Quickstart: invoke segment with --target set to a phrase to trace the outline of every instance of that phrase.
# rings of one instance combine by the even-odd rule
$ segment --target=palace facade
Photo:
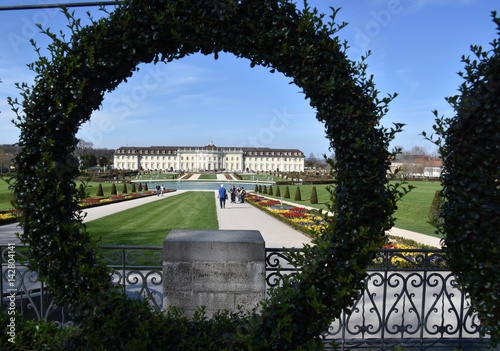
[[[114,168],[118,170],[163,171],[181,171],[185,172],[208,171],[249,172],[264,172],[268,171],[287,172],[304,172],[304,153],[297,149],[279,149],[252,147],[218,147],[211,143],[207,146],[199,147],[161,146],[141,147],[121,147],[114,152]]]

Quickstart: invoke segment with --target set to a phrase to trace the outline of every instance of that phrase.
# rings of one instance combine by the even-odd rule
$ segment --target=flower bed
[[[424,268],[443,269],[447,267],[447,263],[441,252],[435,253],[430,253],[425,250],[436,250],[436,248],[427,245],[421,244],[413,240],[390,235],[388,238],[388,243],[382,247],[378,255],[373,262],[373,267],[387,267],[395,269],[420,269]]]
[[[13,223],[18,221],[18,214],[14,211],[3,211],[1,212],[0,213],[0,225],[4,224],[8,224]]]
[[[268,199],[254,194],[249,194],[244,198],[251,204],[265,211],[274,217],[311,237],[316,237],[326,228],[327,224],[324,218],[305,208],[285,205],[282,205],[280,201],[272,199]]]
[[[326,228],[327,224],[324,219],[305,208],[288,205],[283,205],[280,201],[263,197],[255,194],[250,194],[245,198],[248,202],[270,214],[281,221],[286,223],[309,236],[316,237]],[[422,254],[411,250],[430,249],[435,249],[433,247],[421,244],[413,240],[403,238],[389,235],[387,244],[382,247],[382,251],[393,250],[409,250],[405,254],[391,255],[391,265],[399,267],[411,268],[421,263],[422,258]],[[442,265],[443,263],[435,262],[434,264]]]
[[[86,208],[99,206],[117,202],[126,201],[147,196],[156,195],[156,191],[145,191],[140,193],[122,194],[113,195],[105,198],[101,197],[86,198],[82,200],[79,204],[79,208]],[[164,193],[175,191],[176,190],[165,189]]]

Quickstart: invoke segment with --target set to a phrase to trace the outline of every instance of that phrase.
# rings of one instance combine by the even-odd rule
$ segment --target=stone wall
[[[191,317],[196,310],[201,306],[205,307],[207,317],[211,318],[217,311],[224,310],[235,311],[239,308],[246,310],[250,310],[257,306],[265,297],[265,243],[259,231],[251,230],[172,230],[164,241],[163,251],[164,295],[164,309],[174,306],[181,308],[185,311],[186,316]]]

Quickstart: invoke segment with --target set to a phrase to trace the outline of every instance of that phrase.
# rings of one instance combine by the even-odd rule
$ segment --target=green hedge
[[[381,127],[379,123],[393,97],[380,98],[371,77],[366,76],[366,63],[349,61],[345,51],[347,47],[337,34],[344,24],[335,24],[335,10],[328,21],[313,8],[298,9],[294,3],[282,0],[252,1],[161,0],[152,2],[125,0],[117,3],[113,11],[85,26],[66,11],[71,35],[61,36],[42,30],[53,42],[48,46],[49,56],[39,58],[31,67],[36,74],[33,87],[21,85],[22,102],[9,100],[18,117],[21,151],[16,158],[16,207],[24,213],[20,223],[25,234],[20,239],[30,245],[33,269],[37,271],[60,303],[69,304],[79,325],[77,333],[69,338],[73,349],[111,350],[159,349],[164,350],[298,350],[319,350],[323,347],[322,334],[329,328],[331,320],[354,302],[362,288],[367,265],[375,251],[385,242],[385,233],[392,225],[396,201],[404,191],[389,185],[386,176],[392,155],[387,149],[402,125],[389,129]],[[332,149],[336,150],[334,201],[330,210],[336,214],[336,219],[311,246],[306,246],[295,259],[303,268],[299,274],[287,277],[282,287],[271,291],[257,313],[222,315],[210,320],[200,317],[188,322],[175,313],[151,314],[147,304],[125,299],[123,292],[109,286],[109,269],[102,262],[97,244],[91,241],[80,218],[74,214],[78,209],[75,181],[78,174],[78,162],[73,156],[78,128],[101,106],[105,95],[127,80],[143,63],[165,63],[197,53],[217,58],[220,52],[228,52],[273,72],[278,71],[303,90],[304,96],[317,111],[316,118],[323,123]]]
[[[443,161],[443,173],[441,181],[443,188],[441,195],[444,200],[441,207],[438,230],[444,235],[444,248],[451,269],[455,275],[458,286],[470,295],[472,308],[477,311],[483,333],[490,333],[493,347],[500,342],[500,242],[499,238],[500,218],[500,194],[499,190],[500,168],[499,146],[500,142],[500,19],[493,11],[492,16],[497,28],[497,37],[491,42],[492,48],[489,52],[478,46],[471,46],[473,57],[465,56],[461,58],[466,67],[460,74],[464,81],[459,88],[459,94],[446,99],[456,112],[452,118],[440,117],[435,111],[436,123],[433,128],[439,138],[434,142],[438,145],[440,155]]]

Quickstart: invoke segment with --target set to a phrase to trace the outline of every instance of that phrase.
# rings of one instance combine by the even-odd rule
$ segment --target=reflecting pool
[[[253,182],[231,181],[213,181],[209,182],[205,181],[163,181],[145,180],[140,183],[147,183],[148,189],[153,190],[157,184],[162,185],[167,189],[178,190],[215,190],[219,189],[222,183],[228,191],[232,185],[237,186],[235,187],[242,186],[247,190],[252,191],[255,189],[255,185],[267,186],[274,185],[273,183],[265,182]]]

